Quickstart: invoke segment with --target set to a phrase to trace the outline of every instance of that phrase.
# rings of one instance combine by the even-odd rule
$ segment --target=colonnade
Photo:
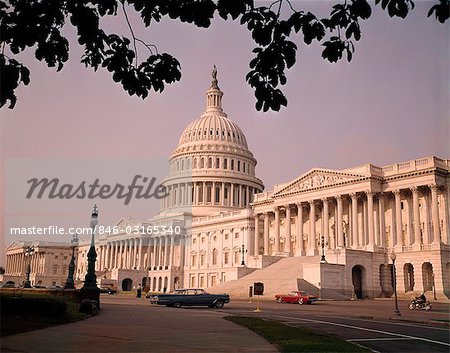
[[[96,270],[100,271],[106,269],[120,268],[123,269],[153,269],[170,266],[174,264],[175,235],[170,235],[166,236],[154,236],[145,238],[141,237],[110,241],[103,245],[100,245],[98,249],[98,258]]]
[[[435,184],[394,190],[376,194],[369,190],[303,201],[275,206],[270,211],[260,212],[256,209],[254,247],[254,255],[276,255],[280,253],[291,253],[298,256],[317,254],[321,246],[320,242],[323,235],[326,248],[334,249],[343,247],[373,251],[378,248],[395,247],[396,251],[428,249],[430,244],[449,243],[449,186],[439,194],[440,188]],[[292,211],[296,211],[296,229],[292,231]],[[280,214],[284,214],[284,226],[281,225]],[[422,202],[418,202],[421,195]],[[273,226],[269,227],[272,220]]]
[[[186,206],[186,207],[202,205],[226,206],[233,207],[248,207],[253,200],[253,194],[262,191],[248,185],[228,182],[209,182],[206,181],[202,182],[183,183],[167,185],[167,194],[169,195],[162,200],[162,209],[180,206]]]
[[[11,275],[20,276],[24,274],[28,265],[29,261],[31,261],[31,271],[36,274],[43,273],[44,269],[42,263],[45,258],[45,253],[35,252],[28,259],[25,255],[25,248],[22,253],[7,254],[5,271],[6,269],[6,275]]]

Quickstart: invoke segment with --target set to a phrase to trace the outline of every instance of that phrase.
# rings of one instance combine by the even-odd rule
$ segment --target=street
[[[393,300],[343,301],[323,301],[311,305],[281,304],[271,301],[260,301],[261,312],[255,314],[256,301],[233,300],[221,310],[199,307],[168,308],[164,306],[152,305],[144,298],[138,299],[131,295],[102,295],[102,309],[97,316],[71,324],[56,326],[20,334],[2,337],[1,352],[78,352],[176,352],[180,353],[197,352],[277,352],[276,348],[252,332],[222,319],[226,315],[254,316],[278,320],[291,325],[302,326],[335,335],[378,352],[407,352],[411,353],[440,352],[448,352],[450,347],[448,326],[429,323],[435,320],[449,320],[449,304],[434,303],[432,312],[407,310],[407,301],[400,301],[401,320],[393,320]],[[419,323],[413,321],[424,321]]]

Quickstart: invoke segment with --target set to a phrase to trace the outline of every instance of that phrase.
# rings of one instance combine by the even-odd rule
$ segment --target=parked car
[[[225,294],[211,294],[202,289],[192,288],[194,289],[178,289],[171,293],[165,294],[161,294],[155,295],[150,297],[150,302],[156,304],[161,305],[165,305],[169,307],[196,306],[208,306],[212,308],[222,308],[225,304],[230,302],[229,295]]]
[[[275,295],[276,301],[280,303],[297,303],[301,305],[304,304],[311,304],[319,299],[316,296],[307,294],[307,292],[303,291],[292,291],[287,294],[288,295],[279,294]]]
[[[112,287],[101,287],[100,289],[100,293],[106,293],[111,295],[117,293],[117,289]]]
[[[15,288],[16,286],[14,282],[9,281],[1,285],[1,288]]]

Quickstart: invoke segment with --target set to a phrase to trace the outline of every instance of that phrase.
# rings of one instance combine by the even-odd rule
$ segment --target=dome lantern
[[[217,74],[217,69],[215,65],[214,66],[212,73],[212,83],[210,88],[206,93],[207,102],[206,103],[206,112],[219,111],[223,111],[222,108],[222,99],[223,93],[220,89],[218,85]]]

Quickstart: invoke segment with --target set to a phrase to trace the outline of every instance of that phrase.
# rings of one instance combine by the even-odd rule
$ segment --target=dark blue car
[[[150,297],[150,302],[156,304],[161,305],[165,305],[169,307],[196,306],[207,306],[213,308],[223,308],[224,304],[231,302],[228,294],[211,294],[202,289],[195,288],[193,289],[178,289],[171,293],[165,294],[161,294]]]

